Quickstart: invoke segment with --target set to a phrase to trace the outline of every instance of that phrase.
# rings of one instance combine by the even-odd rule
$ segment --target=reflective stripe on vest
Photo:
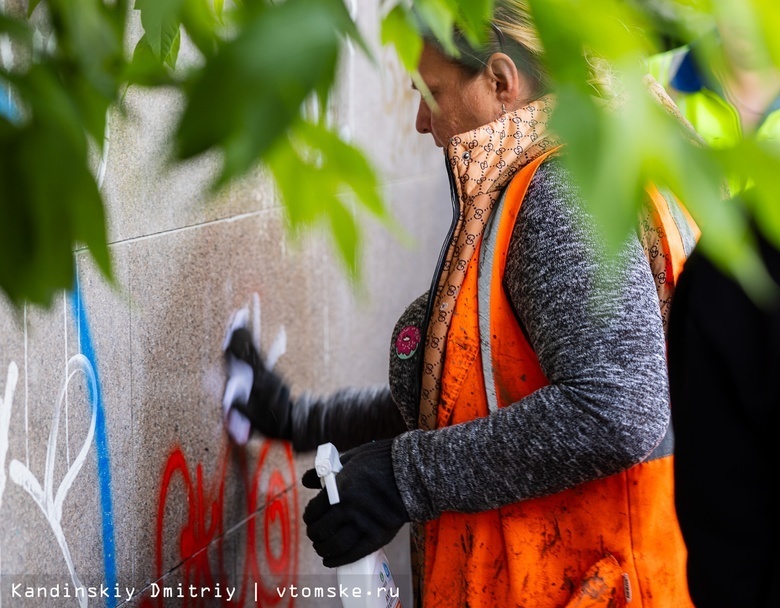
[[[501,217],[508,188],[505,189],[486,226],[480,251],[478,286],[479,326],[484,379],[489,412],[494,414],[498,409],[495,382],[493,372],[490,337],[490,285],[493,272],[493,265],[497,233],[494,229],[496,217]]]
[[[425,568],[422,606],[438,608],[516,606],[527,608],[619,608],[631,602],[630,608],[691,608],[685,574],[686,553],[674,511],[672,458],[669,454],[672,437],[670,433],[650,458],[622,472],[543,497],[526,500],[479,513],[446,512],[425,526]],[[496,224],[485,234],[484,251],[471,262],[455,307],[442,380],[442,399],[451,400],[438,421],[439,428],[489,415],[548,384],[536,357],[520,327],[502,284],[507,252],[515,221],[531,179],[544,157],[524,167],[512,181],[494,214]],[[666,247],[674,258],[682,247]],[[652,206],[662,199],[650,196]],[[677,260],[668,260],[673,268]]]

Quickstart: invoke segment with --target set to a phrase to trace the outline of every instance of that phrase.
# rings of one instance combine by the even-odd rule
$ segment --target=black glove
[[[238,328],[233,333],[225,353],[226,357],[234,357],[247,363],[253,369],[253,382],[248,401],[244,403],[238,401],[231,404],[249,419],[253,428],[268,437],[288,440],[292,440],[292,403],[290,397],[290,389],[281,377],[266,367],[263,359],[254,347],[250,332],[245,328]]]
[[[404,523],[411,521],[402,500],[394,477],[391,452],[393,438],[367,443],[349,451],[340,458],[344,468],[335,476],[340,499],[338,504],[330,505],[327,493],[324,489],[308,503],[302,518],[307,526],[307,535],[312,542],[315,550],[323,559],[323,566],[331,568],[351,563],[381,548],[394,538]],[[304,486],[314,489],[323,488],[314,468],[305,473],[302,481]]]

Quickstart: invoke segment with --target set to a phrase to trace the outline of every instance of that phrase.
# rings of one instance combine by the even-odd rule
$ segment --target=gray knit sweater
[[[424,336],[427,293],[413,302],[398,321],[391,340],[389,387],[342,391],[328,398],[300,397],[294,410],[295,449],[311,449],[324,440],[332,440],[341,450],[372,439],[395,436],[392,449],[394,475],[411,520],[428,521],[444,511],[477,512],[552,493],[623,470],[643,460],[661,441],[668,427],[669,414],[664,337],[655,286],[642,248],[635,236],[629,238],[617,261],[607,261],[606,253],[571,179],[558,158],[541,165],[529,187],[511,239],[504,282],[520,322],[550,384],[519,401],[484,418],[432,431],[415,430],[418,410],[418,358],[424,353],[422,344],[410,358],[399,358],[395,346],[398,333],[409,326],[418,327]]]

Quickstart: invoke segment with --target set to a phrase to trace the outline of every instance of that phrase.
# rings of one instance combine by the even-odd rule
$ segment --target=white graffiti
[[[88,382],[88,389],[92,395],[97,394],[97,379],[92,365],[84,355],[76,354],[68,361],[66,377],[61,388],[54,413],[48,443],[43,487],[32,472],[21,461],[13,460],[10,464],[10,478],[30,495],[42,511],[53,532],[62,552],[72,579],[74,588],[78,589],[84,587],[75,570],[72,557],[61,524],[63,504],[86,458],[94,437],[97,415],[97,399],[91,399],[92,409],[90,425],[83,445],[54,493],[54,475],[57,441],[63,404],[70,381],[77,372],[83,372]],[[5,399],[0,410],[0,461],[4,465],[4,455],[3,446],[7,444],[7,428],[2,426],[6,417],[5,408],[11,409],[7,402],[9,390],[7,385]],[[87,607],[87,598],[79,595],[79,603],[82,608]],[[15,372],[13,386],[16,382],[16,365],[11,363]],[[9,386],[12,371],[9,365]],[[2,440],[4,430],[6,441]],[[0,484],[0,496],[2,493],[2,484]],[[0,481],[4,482],[4,477],[0,477]],[[9,393],[13,396],[13,390]]]
[[[18,379],[18,365],[14,362],[10,362],[8,369],[4,398],[0,398],[0,508],[2,508],[2,502],[6,481],[5,463],[9,442],[8,438],[12,405],[16,386]]]
[[[7,70],[13,67],[14,61],[14,53],[10,38],[4,33],[0,38],[0,66]],[[5,0],[0,0],[0,11],[5,15],[6,11]]]
[[[18,379],[18,368],[15,362],[10,362],[8,369],[4,398],[0,398],[0,510],[2,507],[2,502],[7,478],[5,463],[9,442],[8,438],[12,405],[16,386]],[[0,566],[2,563],[2,546],[0,543]],[[0,593],[0,608],[2,605],[2,596]]]

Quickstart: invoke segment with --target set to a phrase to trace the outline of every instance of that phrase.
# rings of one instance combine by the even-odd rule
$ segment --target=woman
[[[247,332],[236,332],[228,350],[254,367],[256,384],[243,410],[262,434],[289,439],[300,452],[330,440],[341,449],[358,446],[343,457],[344,467],[337,477],[341,502],[331,507],[321,491],[303,513],[308,535],[328,568],[349,563],[382,547],[410,520],[415,531],[416,602],[424,606],[587,606],[690,607],[685,580],[685,552],[674,515],[664,330],[654,278],[638,236],[629,235],[619,261],[605,274],[605,247],[559,156],[564,152],[546,126],[554,104],[540,60],[540,49],[523,0],[513,0],[496,8],[489,49],[473,50],[461,39],[462,58],[448,59],[434,39],[426,42],[419,69],[439,108],[436,113],[421,99],[416,126],[443,148],[453,194],[453,223],[433,277],[432,290],[412,303],[396,325],[391,342],[389,388],[342,391],[323,400],[307,395],[292,401],[282,379],[265,370]],[[312,470],[304,478],[305,486],[320,488]],[[643,231],[664,240],[665,232]]]

